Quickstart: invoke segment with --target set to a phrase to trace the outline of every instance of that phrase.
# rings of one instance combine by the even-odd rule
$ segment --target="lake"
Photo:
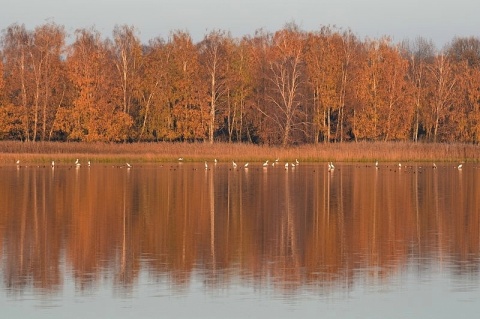
[[[28,165],[0,165],[0,308],[5,318],[228,318],[432,318],[475,317],[480,311],[480,166],[466,163],[460,171],[455,164],[407,163],[381,163],[377,169],[373,163],[336,163],[333,171],[325,164],[302,164],[285,168],[283,163],[267,167],[252,162],[247,169],[240,162],[235,170],[231,163],[208,164],[207,170],[202,163],[139,164],[127,169],[126,165],[93,164],[89,167],[84,164],[78,167],[71,165],[44,166]]]

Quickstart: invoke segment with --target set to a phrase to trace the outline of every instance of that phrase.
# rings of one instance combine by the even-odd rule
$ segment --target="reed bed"
[[[240,161],[259,162],[278,158],[282,161],[293,161],[297,159],[304,162],[324,162],[328,161],[345,162],[365,162],[378,160],[387,162],[404,161],[424,162],[428,161],[447,162],[480,162],[480,146],[469,144],[445,144],[397,142],[374,142],[340,143],[294,146],[286,148],[271,146],[235,143],[213,143],[131,143],[118,144],[110,143],[26,142],[1,141],[0,146],[0,163],[12,163],[17,160],[34,163],[47,163],[53,160],[59,163],[73,161],[77,159],[108,163],[139,162],[175,162],[181,157],[186,162],[210,161],[214,159],[221,161]]]

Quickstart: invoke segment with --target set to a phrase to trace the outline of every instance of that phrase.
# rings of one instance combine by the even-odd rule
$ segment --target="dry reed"
[[[327,161],[348,162],[364,162],[377,160],[390,162],[399,161],[413,161],[417,162],[432,161],[463,161],[476,162],[480,161],[480,146],[470,144],[442,144],[398,142],[375,142],[341,143],[296,146],[285,148],[271,146],[247,144],[210,143],[140,143],[124,144],[100,143],[20,142],[4,141],[0,143],[0,163],[12,163],[18,159],[25,162],[46,163],[52,160],[59,162],[70,162],[77,158],[99,162],[110,162],[120,163],[125,161],[134,162],[169,162],[176,161],[181,157],[187,162],[209,161],[216,158],[220,161],[233,161],[231,160],[257,162],[279,158],[283,161],[292,161],[296,159],[306,162],[323,162]]]

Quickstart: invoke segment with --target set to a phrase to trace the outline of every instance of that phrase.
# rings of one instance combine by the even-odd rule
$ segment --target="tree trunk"
[[[21,80],[22,102],[24,110],[26,115],[25,126],[25,137],[26,141],[30,141],[29,126],[29,114],[27,104],[27,97],[25,79],[25,52],[22,50],[20,66]]]
[[[215,123],[216,103],[216,98],[215,94],[216,90],[215,85],[215,65],[211,74],[211,89],[210,104],[211,102],[210,110],[209,131],[209,140],[210,144],[214,144],[214,131]]]

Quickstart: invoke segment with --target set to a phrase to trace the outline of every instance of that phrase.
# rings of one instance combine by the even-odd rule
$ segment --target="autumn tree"
[[[172,57],[164,40],[160,38],[156,38],[150,42],[144,51],[144,56],[141,71],[142,76],[140,94],[140,108],[139,112],[140,130],[138,140],[148,139],[147,140],[168,138],[172,129],[173,115],[168,104],[169,76],[169,64]]]
[[[228,56],[231,42],[228,35],[220,31],[212,31],[198,44],[199,60],[204,70],[206,77],[205,81],[209,83],[208,90],[209,104],[208,139],[210,143],[214,143],[214,134],[217,126],[216,119],[220,107],[219,102],[225,101],[224,97],[225,97],[227,91],[226,87],[226,83],[228,68]]]
[[[339,74],[337,66],[339,61],[338,57],[334,55],[330,41],[331,32],[329,28],[324,28],[318,33],[309,33],[307,37],[305,55],[306,65],[309,81],[313,92],[313,105],[311,117],[313,120],[313,139],[314,143],[318,143],[321,138],[326,142],[330,141],[330,122],[331,118],[330,113],[333,103],[337,81],[335,77]]]
[[[298,30],[295,26],[291,26],[274,34],[271,47],[269,49],[269,59],[267,77],[269,84],[267,95],[268,108],[258,104],[259,111],[267,117],[276,128],[280,135],[280,142],[282,146],[286,146],[290,143],[290,139],[292,131],[299,128],[302,123],[302,119],[301,96],[300,95],[301,87],[305,80],[304,75],[303,44],[303,33]]]
[[[253,104],[247,102],[252,98],[253,84],[253,60],[250,52],[249,39],[244,38],[237,43],[231,45],[231,52],[228,61],[228,71],[226,81],[226,106],[223,113],[224,125],[228,135],[228,141],[231,142],[234,140],[238,141],[247,140],[251,141],[251,135],[250,130],[252,126],[247,117],[249,106]]]
[[[19,138],[27,141],[31,140],[30,122],[29,111],[32,103],[31,84],[31,71],[30,73],[27,61],[32,40],[32,33],[26,30],[24,25],[13,24],[8,27],[3,32],[2,38],[4,67],[5,89],[9,94],[9,102],[19,110],[15,112],[19,117],[21,124],[21,129]]]
[[[21,108],[21,112],[13,112],[23,115],[19,117],[23,123],[24,131],[22,135],[25,140],[45,140],[50,138],[56,110],[63,100],[65,93],[65,83],[64,64],[62,60],[62,55],[64,48],[65,32],[62,26],[51,23],[47,23],[38,27],[33,31],[27,31],[23,25],[13,25],[7,28],[3,35],[4,55],[6,70],[6,90],[12,93],[9,98],[11,104]]]
[[[3,139],[16,138],[21,135],[22,129],[22,124],[21,119],[22,117],[21,108],[14,105],[8,100],[5,88],[4,73],[4,69],[2,60],[0,55],[0,138]]]
[[[427,100],[427,109],[425,121],[427,135],[433,142],[437,142],[442,124],[445,123],[450,112],[454,97],[454,92],[457,80],[454,70],[454,66],[450,58],[445,53],[441,53],[435,57],[432,64],[428,66],[429,87],[428,92],[429,96]]]
[[[424,125],[423,115],[425,114],[427,93],[427,67],[435,55],[435,48],[433,43],[423,38],[416,38],[413,42],[405,41],[402,44],[402,55],[409,61],[407,74],[408,80],[412,87],[412,100],[414,108],[412,127],[412,140],[417,143],[421,130]]]
[[[67,139],[86,141],[121,141],[126,139],[128,131],[132,123],[131,117],[122,110],[120,106],[115,104],[113,97],[118,96],[119,91],[115,91],[113,65],[109,60],[109,49],[96,30],[81,29],[76,32],[76,41],[71,45],[67,61],[67,66],[69,77],[73,84],[76,92],[72,107],[63,109],[57,114],[56,127],[57,131],[67,135]]]
[[[480,40],[474,37],[462,38],[456,37],[447,47],[446,52],[455,64],[455,72],[457,76],[457,88],[455,91],[458,96],[458,101],[454,113],[455,113],[456,127],[455,131],[449,133],[457,140],[472,142],[477,143],[480,141]]]
[[[336,135],[339,140],[343,140],[344,112],[346,93],[349,80],[350,65],[352,58],[355,42],[354,36],[348,31],[340,33],[329,27],[324,27],[317,33],[308,33],[306,43],[305,56],[309,82],[312,87],[313,99],[313,107],[312,114],[314,134],[313,142],[317,143],[322,139],[326,142],[330,142],[332,132],[333,112],[336,116]]]
[[[339,134],[340,143],[342,142],[346,135],[346,121],[345,117],[347,105],[347,100],[351,85],[354,80],[352,74],[352,68],[355,62],[356,53],[358,48],[358,40],[351,30],[346,30],[341,33],[340,46],[341,49],[340,58],[342,62],[341,73],[339,100],[339,112],[337,124],[337,134]]]
[[[132,26],[123,25],[121,26],[116,25],[113,31],[113,43],[111,48],[113,61],[119,81],[119,86],[122,92],[121,99],[121,109],[124,113],[136,116],[138,111],[138,110],[134,102],[137,96],[140,79],[140,70],[142,62],[142,53],[140,41],[136,33],[136,29]]]
[[[459,37],[455,37],[452,42],[448,45],[446,50],[446,54],[451,57],[454,61],[459,62],[463,61],[467,63],[468,67],[472,68],[476,68],[480,67],[480,39],[475,37],[464,37],[466,38]]]
[[[383,39],[379,41],[370,41],[366,47],[366,58],[364,61],[360,79],[357,83],[359,101],[362,109],[355,114],[356,118],[355,136],[358,138],[363,138],[375,140],[380,140],[399,139],[404,140],[408,138],[411,123],[410,119],[413,110],[410,103],[411,91],[410,84],[406,82],[407,66],[407,62],[400,54],[396,46],[391,46],[389,39]]]
[[[381,117],[382,121],[381,128],[382,136],[385,141],[392,140],[407,140],[409,137],[410,129],[412,121],[413,111],[411,100],[412,95],[412,87],[407,80],[408,61],[402,57],[397,47],[388,46],[384,47],[383,58],[385,62],[382,71],[381,86],[383,90],[384,98],[383,108]]]
[[[363,44],[363,54],[361,62],[357,68],[357,79],[355,88],[357,101],[353,116],[353,133],[356,139],[377,139],[379,135],[377,130],[379,118],[379,94],[378,89],[380,68],[379,63],[381,59],[379,48],[379,43],[375,41],[370,41],[369,45]]]
[[[35,94],[34,103],[35,107],[34,124],[34,134],[33,139],[36,141],[37,123],[41,122],[41,140],[43,141],[50,138],[51,136],[56,109],[61,105],[65,97],[66,85],[66,80],[64,72],[64,64],[61,57],[64,50],[65,32],[63,27],[52,23],[48,23],[35,29],[34,36],[34,47],[30,53],[34,72],[35,82]]]
[[[245,57],[249,62],[250,77],[251,81],[251,95],[247,101],[246,105],[245,120],[251,123],[251,127],[246,127],[247,142],[254,142],[273,143],[278,142],[278,137],[274,136],[275,127],[271,124],[270,120],[261,109],[267,110],[268,100],[267,90],[269,82],[268,78],[269,62],[269,52],[272,41],[272,34],[262,29],[256,31],[255,36],[251,37],[243,37],[242,44],[246,51]]]
[[[463,79],[465,80],[464,92],[464,98],[466,118],[465,129],[467,131],[464,135],[464,141],[468,142],[472,142],[477,144],[480,143],[480,66],[468,68],[466,75]]]
[[[167,45],[167,49],[170,50],[172,58],[169,64],[169,77],[170,81],[168,91],[169,100],[168,102],[171,106],[174,119],[172,125],[173,133],[169,139],[191,140],[207,138],[209,118],[208,102],[209,98],[205,92],[208,92],[204,87],[205,83],[200,80],[200,67],[197,49],[188,33],[178,31],[173,33]]]

